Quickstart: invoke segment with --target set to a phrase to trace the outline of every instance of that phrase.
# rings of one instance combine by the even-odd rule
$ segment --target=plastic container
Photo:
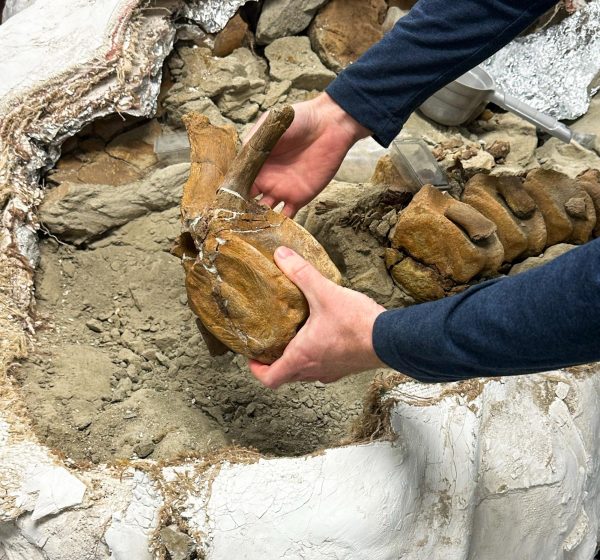
[[[406,185],[411,187],[415,192],[420,189],[423,185],[429,184],[441,190],[448,190],[450,186],[447,176],[443,170],[439,165],[427,145],[423,140],[414,138],[407,138],[403,139],[395,139],[392,143],[390,149],[390,157],[394,165],[398,171]]]
[[[348,152],[334,178],[338,181],[353,183],[364,183],[369,182],[373,174],[379,159],[387,153],[387,149],[383,147],[370,137],[358,141]]]

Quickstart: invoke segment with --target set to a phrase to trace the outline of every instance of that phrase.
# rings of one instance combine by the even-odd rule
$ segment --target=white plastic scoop
[[[575,140],[585,147],[593,149],[595,135],[576,133],[556,119],[537,110],[516,98],[497,89],[493,79],[482,67],[477,66],[443,88],[438,91],[419,107],[421,112],[429,118],[443,125],[454,126],[467,123],[481,113],[487,103],[492,102],[532,123],[538,128],[566,143]]]

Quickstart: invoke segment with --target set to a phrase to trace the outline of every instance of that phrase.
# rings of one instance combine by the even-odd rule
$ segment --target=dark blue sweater
[[[529,373],[600,360],[600,243],[600,238],[572,251],[545,266],[514,277],[497,279],[476,286],[459,295],[438,301],[385,312],[378,317],[374,326],[373,343],[379,358],[392,367],[419,380],[429,382],[450,381],[474,377]],[[420,0],[386,37],[340,75],[326,90],[350,115],[371,130],[380,144],[389,145],[411,113],[430,95],[495,52],[557,2],[550,0],[524,2],[517,0]]]

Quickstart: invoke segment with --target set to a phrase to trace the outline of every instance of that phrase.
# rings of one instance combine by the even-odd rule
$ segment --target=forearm
[[[390,366],[421,381],[430,382],[451,381],[475,377],[531,373],[600,360],[600,238],[560,257],[547,265],[513,277],[498,279],[471,288],[462,294],[441,300],[383,313],[376,320],[373,332],[373,344],[378,357]]]
[[[390,32],[355,63],[342,72],[326,90],[335,101],[365,127],[372,131],[375,139],[387,146],[398,133],[412,112],[430,96],[442,87],[489,57],[527,27],[554,4],[557,0],[533,0],[529,2],[518,0],[462,0],[455,2],[444,0],[420,0],[407,16],[403,17]]]

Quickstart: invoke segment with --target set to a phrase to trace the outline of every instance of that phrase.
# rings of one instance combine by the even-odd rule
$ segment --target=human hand
[[[274,208],[280,201],[285,203],[283,213],[292,218],[297,211],[315,197],[329,182],[334,176],[351,146],[359,139],[370,135],[370,131],[362,126],[347,113],[325,92],[314,99],[294,105],[295,115],[294,121],[275,146],[258,175],[251,191],[252,196],[263,195],[260,203]],[[264,119],[266,114],[258,121],[244,140],[246,143]]]
[[[276,264],[284,273],[304,294],[308,302],[310,313],[309,318],[289,344],[280,358],[268,366],[254,360],[249,360],[250,371],[262,384],[274,389],[287,382],[312,380],[330,383],[352,373],[385,366],[376,355],[372,343],[372,333],[375,320],[385,309],[367,296],[339,286],[325,278],[309,263],[292,250],[285,247],[279,247],[274,254]]]

